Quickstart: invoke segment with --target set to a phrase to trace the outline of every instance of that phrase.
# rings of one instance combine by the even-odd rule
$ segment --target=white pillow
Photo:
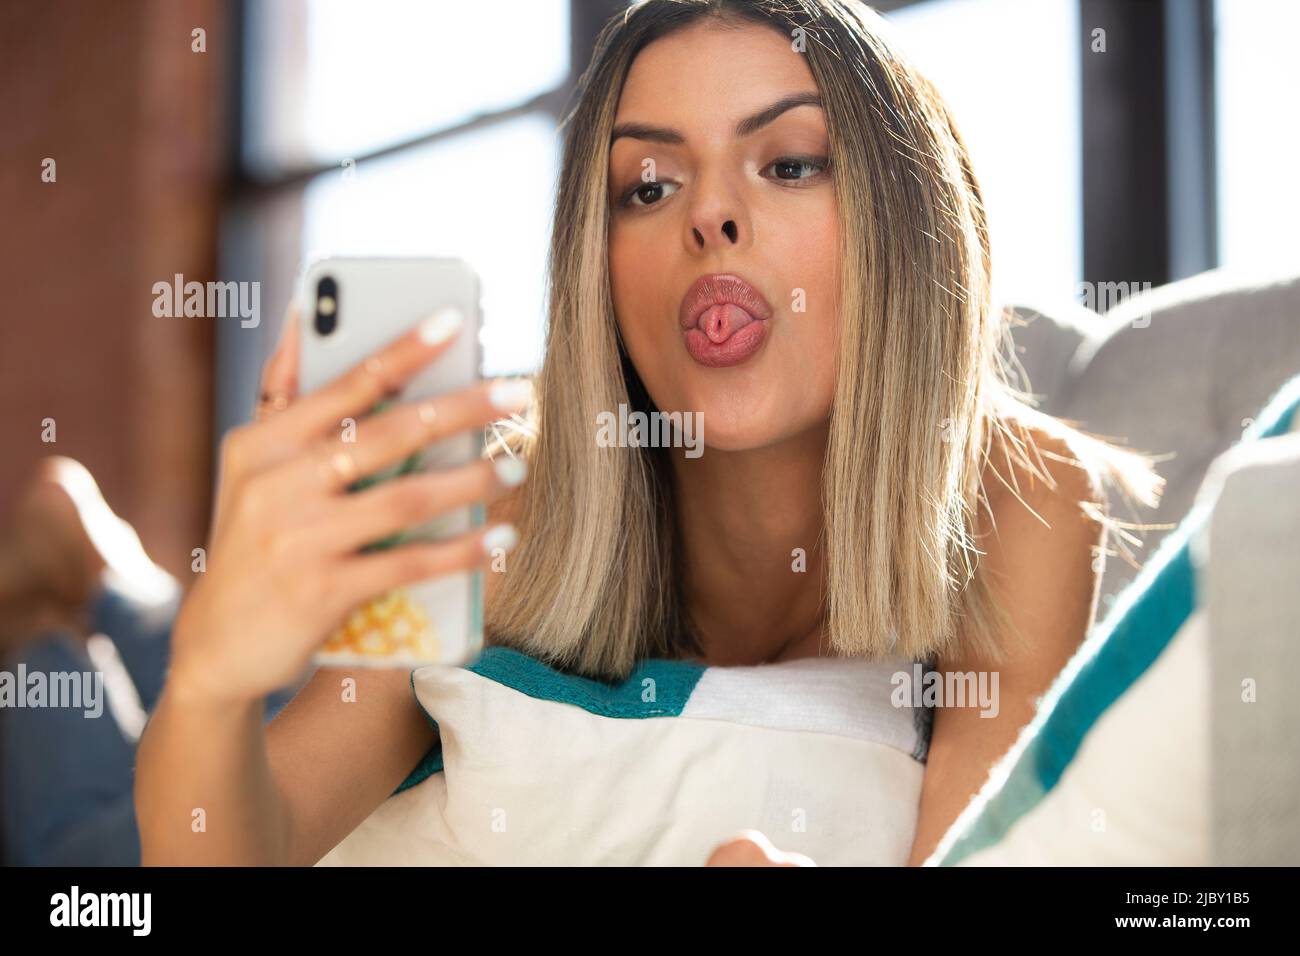
[[[891,704],[891,677],[911,664],[824,657],[750,667],[710,667],[659,659],[646,661],[626,680],[612,685],[564,674],[514,650],[492,646],[470,667],[424,667],[411,674],[415,696],[441,734],[438,745],[389,799],[317,865],[702,865],[717,845],[740,829],[760,829],[782,850],[807,854],[820,865],[904,865],[911,850],[928,738],[927,710]]]

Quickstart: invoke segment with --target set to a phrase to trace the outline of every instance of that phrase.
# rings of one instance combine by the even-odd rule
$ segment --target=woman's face
[[[838,215],[828,163],[829,145],[823,109],[807,103],[781,109],[784,100],[817,97],[818,90],[804,58],[780,32],[763,26],[724,27],[704,21],[646,45],[632,65],[619,103],[609,161],[610,207],[609,259],[614,306],[623,341],[655,405],[662,411],[702,412],[705,445],[731,451],[766,447],[821,424],[829,415],[834,388],[838,303]],[[740,284],[709,276],[737,276],[757,292],[757,300]]]

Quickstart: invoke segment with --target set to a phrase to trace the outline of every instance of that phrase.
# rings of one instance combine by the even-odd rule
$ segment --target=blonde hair
[[[805,42],[804,54],[824,101],[841,229],[841,342],[822,493],[827,565],[826,623],[832,651],[840,655],[930,657],[958,639],[998,660],[1014,631],[979,570],[974,528],[984,495],[980,473],[996,440],[1003,457],[1054,486],[1032,442],[1030,424],[1049,422],[1012,383],[1007,362],[1008,320],[991,309],[989,244],[985,212],[966,148],[942,99],[894,44],[884,23],[867,5],[845,0],[642,0],[605,26],[564,127],[563,157],[550,251],[549,333],[529,426],[496,445],[530,460],[531,476],[518,501],[521,544],[486,619],[489,638],[588,677],[621,678],[643,657],[699,653],[680,595],[669,463],[662,448],[598,448],[593,429],[597,414],[622,404],[648,411],[650,401],[619,339],[609,285],[607,179],[610,138],[624,79],[642,47],[706,16],[724,24],[762,23]],[[1056,434],[1070,433],[1072,448],[1086,448],[1089,474],[1111,478],[1144,503],[1154,504],[1160,483],[1146,460],[1050,420]]]

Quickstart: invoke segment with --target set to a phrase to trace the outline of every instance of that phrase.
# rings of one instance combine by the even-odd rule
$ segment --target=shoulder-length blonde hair
[[[764,23],[799,42],[822,96],[828,126],[834,186],[841,224],[841,347],[823,479],[827,628],[835,654],[927,658],[959,640],[998,659],[1010,625],[979,570],[975,533],[978,510],[987,504],[980,475],[996,436],[1001,456],[1048,482],[1025,422],[1045,420],[1011,383],[1005,358],[1007,319],[990,306],[990,255],[985,211],[966,148],[937,92],[904,56],[875,12],[855,0],[642,0],[605,26],[564,127],[563,157],[549,258],[549,332],[529,427],[495,446],[529,458],[532,474],[517,503],[521,543],[486,617],[487,637],[588,677],[624,678],[639,658],[699,653],[679,592],[672,488],[664,449],[597,447],[596,416],[621,404],[650,411],[649,398],[619,339],[609,283],[607,177],[611,132],[624,80],[638,51],[648,44],[706,16],[725,24]],[[1145,459],[1067,429],[1090,452],[1089,474],[1112,477],[1143,502],[1154,503],[1160,485]]]

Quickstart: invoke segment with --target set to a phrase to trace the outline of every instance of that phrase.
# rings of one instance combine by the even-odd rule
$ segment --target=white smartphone
[[[470,386],[480,379],[480,289],[477,274],[462,260],[435,258],[362,258],[328,257],[312,260],[301,272],[298,291],[301,322],[300,392],[306,393],[330,382],[432,314],[443,309],[459,309],[466,321],[450,348],[408,382],[391,403],[417,401]],[[315,664],[330,666],[416,667],[431,664],[462,664],[474,660],[482,649],[483,611],[483,573],[462,572],[402,587],[368,600],[345,618],[314,657]],[[483,430],[465,432],[430,446],[379,474],[363,477],[349,489],[354,492],[397,476],[434,468],[453,468],[477,460],[483,452]],[[482,504],[450,512],[432,521],[366,546],[370,551],[399,546],[412,541],[450,537],[483,525],[484,511]],[[358,423],[345,420],[338,424],[342,441],[354,440]],[[386,399],[371,411],[379,411],[391,404]]]

